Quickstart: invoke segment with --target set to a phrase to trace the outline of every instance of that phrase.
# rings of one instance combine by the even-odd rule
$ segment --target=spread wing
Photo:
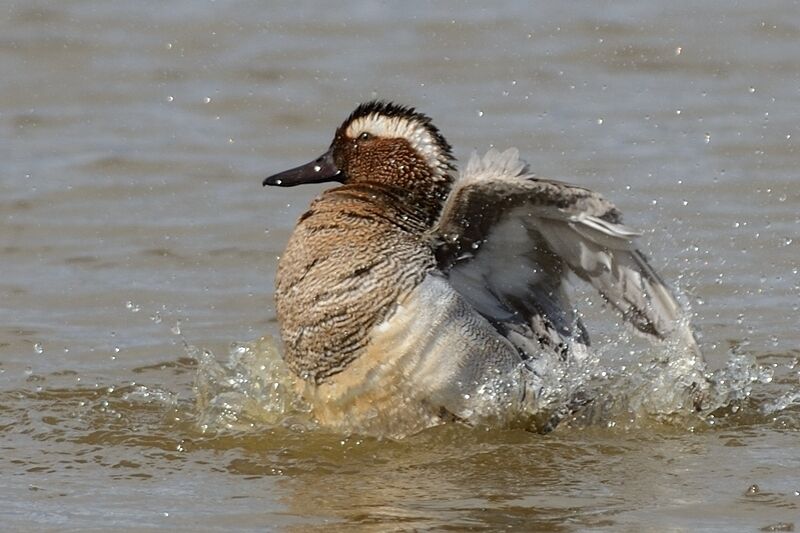
[[[502,153],[492,149],[482,159],[474,154],[456,183],[434,231],[440,268],[449,276],[452,285],[480,312],[495,323],[531,322],[543,317],[563,335],[575,335],[576,320],[562,289],[563,278],[569,270],[591,284],[642,334],[658,340],[679,334],[695,354],[699,351],[681,306],[635,245],[636,232],[621,223],[621,214],[611,203],[592,191],[560,182],[535,178],[529,175],[515,148]]]

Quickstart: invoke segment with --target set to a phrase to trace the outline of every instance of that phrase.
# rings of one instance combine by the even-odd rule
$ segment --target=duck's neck
[[[452,187],[452,178],[448,176],[432,181],[423,182],[418,179],[404,183],[400,181],[396,183],[374,182],[369,181],[353,184],[353,188],[371,192],[370,201],[380,205],[388,210],[397,212],[401,217],[405,217],[416,222],[416,229],[423,231],[429,230],[438,220],[447,197]]]

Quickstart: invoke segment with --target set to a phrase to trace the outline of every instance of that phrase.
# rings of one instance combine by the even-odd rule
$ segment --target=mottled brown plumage
[[[410,292],[435,265],[431,249],[420,245],[421,236],[429,228],[433,214],[427,206],[421,209],[416,195],[399,188],[375,183],[364,182],[347,185],[325,192],[301,218],[278,264],[276,296],[277,310],[286,350],[284,356],[288,366],[300,376],[318,383],[345,368],[366,345],[370,330],[386,318],[393,306]]]
[[[450,165],[450,148],[427,117],[407,108],[391,104],[377,103],[357,108],[336,132],[330,150],[334,164],[348,178],[345,184],[322,194],[301,217],[278,266],[276,289],[277,311],[286,350],[284,357],[289,367],[304,379],[319,383],[344,369],[367,344],[369,331],[386,318],[389,312],[435,265],[432,249],[424,244],[424,235],[436,220],[452,182],[452,176],[432,176],[429,164],[405,138],[388,138],[362,132],[349,136],[346,128],[355,121],[373,114],[404,119],[413,118],[440,143],[445,164]]]

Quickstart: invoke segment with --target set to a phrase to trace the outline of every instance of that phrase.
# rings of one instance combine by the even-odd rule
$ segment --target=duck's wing
[[[529,174],[515,148],[501,153],[492,149],[482,158],[473,154],[465,170],[456,182],[434,231],[435,243],[440,269],[448,275],[453,286],[482,314],[496,323],[509,323],[521,318],[528,323],[542,314],[561,331],[566,331],[573,316],[561,289],[562,279],[569,270],[591,284],[642,334],[658,340],[679,334],[695,354],[699,351],[682,307],[636,246],[634,240],[640,234],[621,223],[621,212],[596,192],[557,181],[538,179]]]

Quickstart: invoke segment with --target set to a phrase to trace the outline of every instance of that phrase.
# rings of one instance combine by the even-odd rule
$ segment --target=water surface
[[[0,217],[0,430],[3,450],[0,505],[4,526],[15,530],[264,530],[402,530],[681,531],[782,530],[800,522],[800,395],[798,148],[800,116],[800,7],[796,2],[544,3],[395,5],[356,2],[341,10],[301,1],[288,8],[247,1],[87,2],[7,2],[0,6]],[[538,174],[589,186],[616,201],[630,225],[645,230],[644,244],[655,266],[679,287],[693,311],[717,389],[719,408],[700,417],[672,416],[677,378],[663,358],[617,332],[614,315],[589,307],[610,389],[627,398],[592,420],[576,420],[547,435],[443,426],[400,441],[340,436],[314,428],[281,379],[272,288],[275,265],[297,217],[322,186],[263,191],[262,177],[315,157],[327,147],[334,129],[358,102],[377,96],[416,106],[432,116],[463,161],[473,149],[517,146]]]

